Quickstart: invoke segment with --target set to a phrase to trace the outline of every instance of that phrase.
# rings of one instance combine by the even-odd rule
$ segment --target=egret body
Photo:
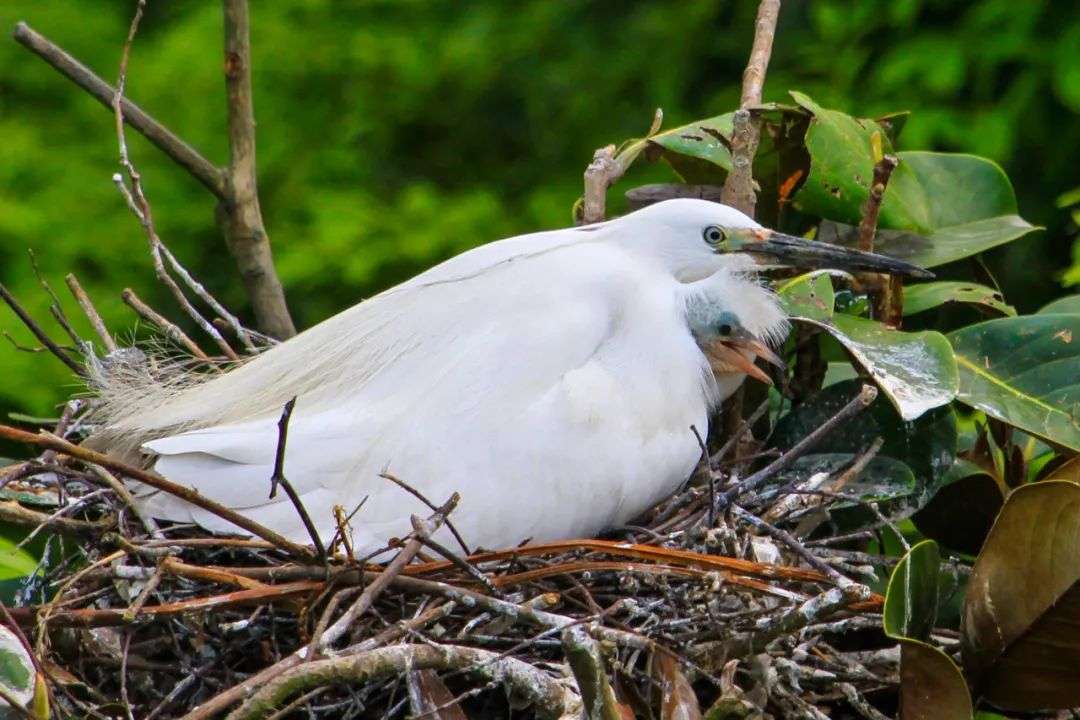
[[[470,250],[329,319],[222,374],[189,379],[150,379],[138,371],[114,373],[100,380],[107,422],[91,443],[105,449],[145,452],[157,471],[299,542],[308,539],[303,524],[284,494],[267,498],[277,445],[277,421],[285,403],[296,396],[283,468],[326,542],[335,532],[334,505],[349,511],[364,502],[351,524],[356,551],[368,552],[410,531],[409,515],[429,512],[414,497],[379,475],[391,472],[439,503],[456,491],[462,498],[452,520],[470,545],[496,548],[521,542],[587,536],[627,521],[676,489],[692,473],[701,451],[690,426],[705,434],[711,411],[756,369],[751,361],[785,336],[787,323],[774,295],[753,277],[754,257],[814,263],[816,244],[770,232],[730,207],[699,200],[669,200],[606,223],[510,238]],[[136,494],[146,510],[161,518],[194,523],[214,531],[237,531],[230,523],[164,493],[143,489]],[[911,270],[885,258],[827,247],[828,263],[853,267]]]

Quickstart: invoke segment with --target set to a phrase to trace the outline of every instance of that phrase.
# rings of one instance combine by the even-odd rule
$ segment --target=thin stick
[[[874,166],[873,179],[867,200],[864,206],[858,230],[858,248],[869,252],[873,250],[880,210],[886,188],[892,173],[899,163],[897,156],[885,155]],[[902,280],[887,275],[867,273],[862,276],[873,304],[873,315],[892,326],[899,326],[902,315]]]
[[[859,395],[851,401],[835,415],[829,419],[802,439],[769,465],[736,484],[725,492],[719,495],[717,499],[721,509],[728,507],[741,495],[758,487],[770,479],[778,472],[793,464],[796,460],[814,447],[838,426],[866,409],[877,398],[877,388],[868,384],[863,386]]]
[[[734,114],[731,146],[732,169],[724,183],[722,193],[723,202],[753,217],[756,204],[756,198],[753,186],[752,165],[760,140],[760,127],[751,114],[750,108],[761,104],[764,81],[772,49],[781,0],[761,0],[756,18],[754,38],[748,63],[743,75],[743,80],[740,107]]]
[[[163,332],[168,339],[184,347],[191,355],[204,362],[212,362],[211,358],[178,326],[163,316],[141,300],[131,288],[125,288],[121,294],[122,300],[138,315],[149,322]]]
[[[278,422],[278,439],[269,497],[274,499],[279,485],[284,489],[311,538],[316,549],[317,559],[321,562],[326,561],[326,550],[316,528],[299,495],[285,476],[283,471],[289,422],[297,400],[295,396],[286,403]]]
[[[123,99],[122,104],[124,121],[135,129],[218,197],[224,198],[224,184],[222,172],[189,145],[129,100]],[[106,107],[112,109],[116,90],[58,46],[31,28],[23,21],[16,25],[13,35],[15,40],[45,61],[51,66]]]
[[[0,424],[0,437],[13,441],[52,449],[80,460],[102,466],[174,496],[208,511],[224,519],[248,532],[272,543],[278,548],[298,558],[310,559],[312,555],[310,550],[287,539],[270,529],[212,500],[190,488],[179,485],[154,472],[131,466],[106,455],[71,443],[47,432],[36,434]]]
[[[839,587],[844,587],[854,582],[841,574],[837,570],[814,555],[792,535],[780,528],[776,527],[738,506],[734,506],[733,510],[736,517],[748,523],[767,535],[781,542],[811,566],[828,577]]]
[[[76,374],[84,379],[88,377],[88,373],[84,367],[72,358],[49,337],[10,293],[4,285],[0,282],[0,296],[41,344]]]
[[[65,281],[72,295],[80,306],[95,332],[108,352],[114,352],[119,348],[107,329],[100,315],[87,294],[82,287],[74,274],[70,273],[65,276]]]
[[[394,475],[385,471],[378,476],[394,483],[418,499],[432,511],[438,511],[438,507],[418,490]],[[445,522],[448,530],[452,533],[465,554],[470,556],[472,553],[462,537],[448,517]],[[349,519],[351,519],[353,513],[350,513]]]

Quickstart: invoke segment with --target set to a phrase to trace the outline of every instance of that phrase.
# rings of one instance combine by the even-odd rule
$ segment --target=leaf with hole
[[[1018,217],[1013,189],[1002,169],[990,160],[970,155],[926,152],[894,152],[900,161],[889,181],[881,204],[875,250],[928,268],[960,259],[1016,239],[1038,228]],[[876,121],[857,118],[838,111],[823,108],[804,94],[791,92],[797,103],[814,115],[804,138],[810,157],[810,174],[793,201],[796,210],[844,225],[823,229],[818,238],[851,246],[856,240],[853,226],[859,223],[873,179],[875,142],[888,154],[893,150],[883,127]]]
[[[988,309],[997,315],[1016,316],[1016,309],[1004,302],[1000,293],[992,288],[980,284],[955,281],[938,281],[904,286],[903,294],[903,315],[908,316],[927,311],[948,303],[960,303],[978,305]]]
[[[1044,481],[1019,487],[1009,495],[973,568],[966,595],[962,633],[963,662],[977,692],[1000,709],[1023,711],[1080,706],[1080,583],[1080,485],[1066,481]]]
[[[961,328],[949,334],[960,375],[957,399],[997,419],[1054,443],[1080,451],[1080,315],[1047,314],[996,319]]]

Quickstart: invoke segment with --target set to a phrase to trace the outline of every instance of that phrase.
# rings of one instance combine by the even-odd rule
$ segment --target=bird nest
[[[881,630],[882,598],[871,590],[891,560],[849,549],[892,523],[873,505],[865,527],[829,532],[828,512],[837,503],[852,503],[841,488],[877,452],[875,446],[833,476],[776,483],[779,472],[874,398],[869,387],[832,419],[786,453],[764,452],[749,430],[767,410],[764,404],[719,448],[703,451],[698,470],[678,493],[609,536],[479,552],[463,537],[452,547],[431,539],[436,528],[453,525],[455,498],[423,498],[431,512],[373,559],[354,556],[344,515],[336,541],[328,548],[298,545],[254,525],[250,537],[227,537],[141,515],[126,485],[139,480],[226,514],[198,495],[151,472],[78,445],[93,424],[93,398],[71,401],[57,422],[28,430],[0,425],[0,437],[34,447],[40,454],[0,469],[0,518],[33,527],[32,536],[44,539],[40,564],[5,612],[7,625],[21,629],[57,713],[63,716],[144,718],[423,717],[662,717],[695,717],[700,708],[711,708],[709,717],[879,717],[896,706],[899,654]],[[129,305],[181,347],[209,358],[174,324],[129,295]],[[44,345],[70,362],[72,353],[54,343],[5,290],[5,298]],[[72,331],[72,343],[84,353],[74,369],[94,361],[106,366],[127,351],[112,346],[102,362]],[[229,316],[202,325],[223,332],[236,327],[245,346],[257,339]],[[104,326],[73,278],[72,289],[95,328]],[[408,478],[394,479],[418,495]]]

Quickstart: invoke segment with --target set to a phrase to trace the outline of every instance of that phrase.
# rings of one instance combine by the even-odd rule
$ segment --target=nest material
[[[63,715],[136,718],[281,717],[371,718],[392,716],[473,717],[579,717],[583,709],[613,718],[628,711],[643,717],[669,717],[680,706],[728,708],[715,717],[877,717],[895,702],[899,655],[880,633],[881,599],[864,585],[881,559],[806,541],[778,528],[826,511],[837,496],[794,487],[787,494],[737,492],[738,504],[725,503],[735,470],[747,467],[718,454],[706,462],[684,490],[606,540],[579,540],[475,554],[431,542],[428,534],[442,522],[453,523],[453,499],[416,522],[414,533],[389,545],[386,565],[372,565],[352,556],[346,538],[326,557],[257,539],[210,536],[191,526],[162,526],[136,513],[123,481],[141,471],[69,443],[82,435],[83,404],[72,403],[53,436],[5,431],[7,437],[44,446],[41,456],[0,470],[8,500],[1,508],[7,518],[38,525],[47,537],[41,567],[21,591],[10,619],[24,627],[51,690],[53,707]],[[865,639],[854,651],[844,639],[858,629]],[[25,503],[33,498],[58,505],[43,512]]]

